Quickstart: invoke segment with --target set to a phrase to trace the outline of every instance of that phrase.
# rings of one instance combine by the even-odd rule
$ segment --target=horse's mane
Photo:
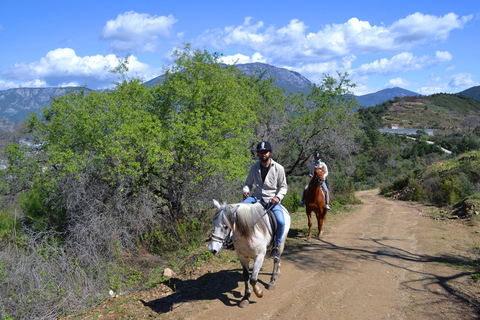
[[[241,204],[232,205],[225,207],[225,213],[231,222],[235,214],[236,210],[236,218],[235,231],[238,235],[242,237],[248,242],[250,241],[255,233],[255,227],[258,227],[261,233],[266,236],[268,232],[268,226],[265,219],[263,217],[265,213],[263,207],[259,203],[254,204],[240,203]]]

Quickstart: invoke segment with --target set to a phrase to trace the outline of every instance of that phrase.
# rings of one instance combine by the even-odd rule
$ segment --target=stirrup
[[[331,208],[329,204],[326,204],[326,208],[327,210],[331,210]]]
[[[304,205],[304,201],[302,201],[298,203],[298,206],[303,207]]]

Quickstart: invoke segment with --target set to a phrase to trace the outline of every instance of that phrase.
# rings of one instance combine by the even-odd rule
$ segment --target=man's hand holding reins
[[[274,205],[278,204],[280,201],[280,199],[276,196],[269,201]]]

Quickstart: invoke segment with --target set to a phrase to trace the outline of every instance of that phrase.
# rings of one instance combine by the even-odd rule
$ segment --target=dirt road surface
[[[112,298],[82,318],[123,319],[142,319],[146,318],[175,319],[225,320],[232,319],[480,319],[480,286],[475,280],[475,272],[479,272],[478,259],[478,249],[480,242],[480,229],[474,221],[466,222],[433,219],[428,213],[433,209],[417,204],[387,199],[379,195],[377,190],[357,192],[357,196],[363,203],[342,214],[329,214],[322,240],[314,239],[311,244],[306,242],[306,223],[305,214],[292,215],[292,227],[282,259],[281,274],[274,291],[264,290],[264,297],[260,299],[252,295],[250,307],[243,309],[238,307],[244,288],[239,264],[232,251],[224,251],[209,264],[195,268],[188,277],[174,278],[150,291]],[[265,264],[259,276],[261,286],[266,288],[273,265],[270,259]]]

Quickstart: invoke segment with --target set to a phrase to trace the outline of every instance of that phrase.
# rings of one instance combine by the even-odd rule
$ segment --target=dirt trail
[[[168,287],[117,299],[117,312],[111,307],[114,302],[108,302],[96,311],[105,310],[102,319],[122,318],[127,319],[155,318],[166,319],[339,319],[480,319],[480,286],[470,277],[473,271],[472,260],[478,259],[473,250],[480,244],[479,227],[473,223],[469,225],[457,222],[439,221],[428,217],[429,208],[421,205],[386,199],[378,195],[378,190],[357,192],[363,204],[356,206],[349,212],[337,215],[329,215],[323,238],[310,243],[306,242],[305,226],[295,228],[295,220],[282,259],[281,276],[274,291],[265,290],[263,299],[253,296],[249,307],[243,310],[237,306],[244,290],[239,263],[231,265],[207,266],[209,273],[187,280],[173,279]],[[266,261],[259,277],[263,287],[268,283],[272,266],[271,261]],[[300,223],[306,223],[302,215]]]

